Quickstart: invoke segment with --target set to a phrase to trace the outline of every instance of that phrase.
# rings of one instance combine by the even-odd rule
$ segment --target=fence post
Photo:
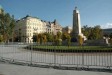
[[[84,50],[82,50],[82,67],[84,67]]]
[[[112,61],[111,59],[112,53],[111,49],[110,52],[110,65],[108,66],[112,67],[111,62],[112,64],[111,60]],[[111,69],[111,68],[110,67],[110,69]]]
[[[56,49],[54,45],[54,65],[55,67],[56,65],[56,53],[55,52],[56,52],[55,48]]]
[[[30,65],[32,65],[32,51],[33,47],[32,49],[33,44],[32,47],[30,44],[31,48],[30,46],[31,52],[31,60]]]

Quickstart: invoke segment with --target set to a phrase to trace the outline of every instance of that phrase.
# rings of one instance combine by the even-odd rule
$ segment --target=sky
[[[101,25],[102,28],[112,28],[112,0],[0,0],[0,4],[3,8],[5,11],[6,12],[10,13],[10,14],[15,16],[15,19],[19,19],[26,16],[27,15],[31,15],[31,16],[40,18],[42,20],[51,21],[51,22],[55,20],[53,19],[56,19],[60,25],[64,26],[62,27],[68,26],[72,26],[73,16],[73,11],[77,5],[78,10],[80,11],[81,21],[81,25],[83,26],[85,25],[92,26],[92,27],[96,25]]]

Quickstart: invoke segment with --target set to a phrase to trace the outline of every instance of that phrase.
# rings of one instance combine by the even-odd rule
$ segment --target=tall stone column
[[[81,32],[81,28],[80,15],[79,10],[78,12],[77,7],[75,7],[75,10],[73,12],[73,35],[77,36],[78,35],[83,34]]]
[[[77,37],[80,35],[80,36],[84,37],[81,31],[81,23],[79,10],[78,10],[76,6],[75,9],[73,12],[73,30],[72,34],[73,38],[77,40],[78,41]]]

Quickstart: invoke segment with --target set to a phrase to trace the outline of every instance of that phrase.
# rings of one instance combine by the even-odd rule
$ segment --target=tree
[[[58,45],[58,39],[57,35],[54,35],[54,45]]]
[[[112,40],[112,32],[109,36]]]
[[[6,14],[0,14],[1,24],[1,28],[0,26],[1,30],[1,34],[2,34],[4,39],[2,40],[7,41],[8,41],[8,40],[10,33],[9,28],[10,30],[9,26],[10,28],[11,19],[10,21],[10,16],[7,12]]]
[[[15,24],[16,26],[16,21],[14,20],[14,16],[12,16],[10,25],[9,29],[10,27],[10,36],[12,39],[13,42],[15,37],[16,36],[14,30]]]
[[[67,43],[68,47],[69,47],[71,43],[71,39],[70,35],[67,35]]]
[[[80,35],[79,34],[78,39],[79,45],[82,46],[84,41],[83,37]]]
[[[43,36],[43,41],[45,45],[47,41],[47,38],[45,34]]]
[[[109,40],[112,45],[112,33],[108,36],[110,36],[110,39]]]
[[[38,44],[44,44],[42,43],[46,44],[47,40],[46,34],[41,33],[37,35],[37,40]]]
[[[99,25],[98,25],[93,28],[93,32],[91,33],[94,33],[95,39],[101,39],[103,37],[103,33]]]
[[[109,37],[109,35],[107,34],[102,35],[105,37]]]
[[[41,34],[38,34],[37,36],[37,40],[38,44],[41,44]]]
[[[57,37],[56,35],[57,39],[56,37],[57,45],[61,45],[62,43],[61,35],[62,37],[62,35],[60,31],[58,32],[57,33]]]
[[[57,35],[58,39],[62,39],[61,38],[62,33],[59,31],[58,30]]]
[[[35,42],[37,41],[37,36],[35,35],[34,34],[32,38],[34,43]]]
[[[0,35],[0,42],[3,42],[3,37],[4,36]]]
[[[63,33],[62,36],[62,40],[65,41],[68,46],[69,47],[71,43],[71,38],[70,34],[66,33]]]
[[[21,34],[21,29],[19,29],[19,31],[18,42],[21,42],[21,36],[22,32]]]
[[[67,33],[62,33],[62,40],[65,41],[66,40],[68,35],[70,34]]]
[[[12,15],[11,17],[9,13],[3,13],[1,14],[0,15],[0,32],[2,36],[3,34],[3,40],[4,42],[8,42],[12,37],[13,34],[11,33],[15,32],[13,30],[15,25],[15,21]]]
[[[45,36],[46,34],[46,38],[48,42],[52,42],[53,40],[53,34],[48,33],[44,33]]]
[[[89,39],[92,40],[101,39],[103,37],[103,33],[99,25],[97,25],[93,27],[89,27],[86,25],[87,26],[83,26],[82,31],[85,36]]]
[[[91,34],[91,30],[92,28],[87,26],[88,25],[83,26],[82,31],[82,32],[88,39],[90,34]]]

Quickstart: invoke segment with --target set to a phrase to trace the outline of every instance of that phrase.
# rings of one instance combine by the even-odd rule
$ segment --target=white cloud
[[[106,23],[106,24],[101,26],[102,29],[112,28],[112,23]]]

